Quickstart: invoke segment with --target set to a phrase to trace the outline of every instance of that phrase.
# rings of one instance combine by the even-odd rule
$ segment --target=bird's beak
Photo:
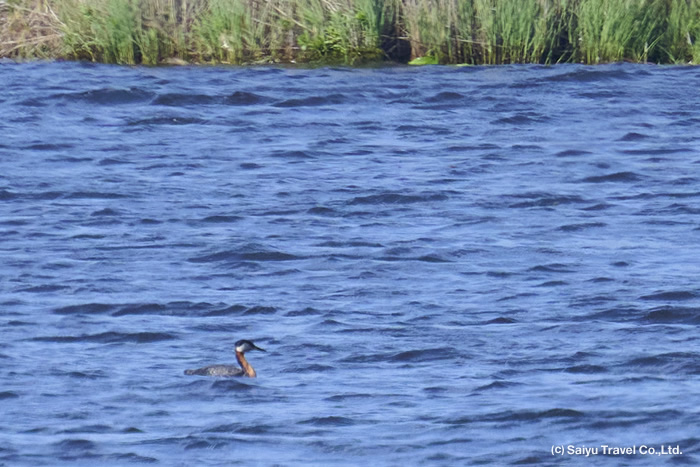
[[[254,344],[253,343],[253,348],[260,351],[266,352],[266,350],[259,347]]]

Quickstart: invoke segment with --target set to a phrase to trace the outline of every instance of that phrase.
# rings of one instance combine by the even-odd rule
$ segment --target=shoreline
[[[90,0],[0,0],[0,58],[19,60],[73,60],[132,65],[358,65],[391,62],[421,65],[434,64],[471,65],[583,63],[588,64],[623,62],[666,64],[700,64],[700,0],[265,0]]]

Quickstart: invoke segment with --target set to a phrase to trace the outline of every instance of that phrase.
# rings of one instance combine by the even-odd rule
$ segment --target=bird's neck
[[[243,353],[236,351],[236,357],[239,364],[247,376],[252,378],[256,378],[256,373],[252,366],[246,360]]]

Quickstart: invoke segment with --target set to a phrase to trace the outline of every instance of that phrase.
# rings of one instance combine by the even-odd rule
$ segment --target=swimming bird
[[[245,352],[252,350],[266,351],[262,348],[258,347],[250,340],[240,340],[235,343],[235,350],[236,358],[241,368],[231,365],[222,364],[212,365],[197,369],[189,369],[184,371],[185,375],[220,376],[230,377],[239,376],[256,377],[256,373],[252,366],[247,361],[244,356]]]

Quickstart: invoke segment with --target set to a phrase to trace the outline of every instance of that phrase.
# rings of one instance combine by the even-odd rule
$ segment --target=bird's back
[[[191,369],[185,370],[184,374],[187,375],[216,376],[243,376],[244,372],[241,368],[231,365],[222,365],[212,365],[197,369]]]

